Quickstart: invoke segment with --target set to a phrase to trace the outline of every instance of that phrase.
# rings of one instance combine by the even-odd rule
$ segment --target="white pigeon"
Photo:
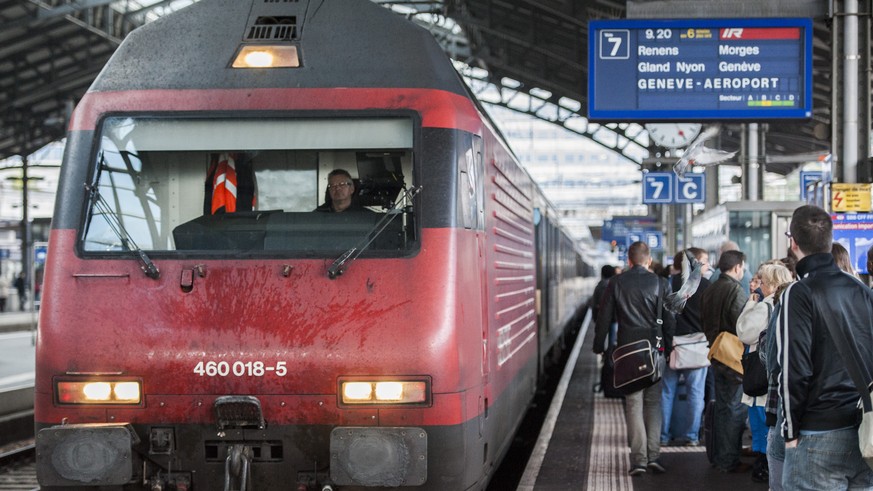
[[[718,164],[733,157],[737,152],[728,152],[706,147],[704,143],[718,134],[720,128],[717,124],[707,128],[691,143],[682,156],[679,161],[674,164],[673,169],[677,176],[683,178],[686,172],[694,165],[705,166]]]
[[[697,291],[702,277],[701,264],[686,250],[682,258],[681,266],[682,284],[676,292],[667,295],[664,306],[667,310],[676,314],[682,314],[687,301]]]

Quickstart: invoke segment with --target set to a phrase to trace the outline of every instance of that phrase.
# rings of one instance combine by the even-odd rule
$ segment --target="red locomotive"
[[[134,31],[122,44],[78,106],[71,122],[49,245],[38,338],[35,411],[39,480],[43,490],[77,487],[162,490],[411,488],[426,490],[484,489],[509,445],[535,391],[542,367],[563,344],[573,317],[590,292],[594,278],[538,188],[520,166],[429,33],[368,0],[321,1],[205,0]]]

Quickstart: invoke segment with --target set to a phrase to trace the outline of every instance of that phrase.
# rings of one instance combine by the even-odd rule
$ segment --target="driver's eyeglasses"
[[[328,190],[335,189],[340,189],[351,185],[352,183],[347,181],[346,182],[342,182],[331,185],[328,185],[327,188]]]
[[[787,238],[791,239],[793,237],[791,233],[789,232],[791,231],[786,231],[785,233],[784,231],[784,234]]]

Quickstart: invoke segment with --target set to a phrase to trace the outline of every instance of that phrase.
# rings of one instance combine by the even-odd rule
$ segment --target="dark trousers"
[[[745,419],[747,415],[747,407],[742,404],[742,383],[738,374],[729,368],[717,362],[713,362],[712,368],[714,373],[715,389],[714,424],[714,455],[713,462],[716,467],[724,471],[730,471],[739,464],[742,446],[742,435],[745,428]]]

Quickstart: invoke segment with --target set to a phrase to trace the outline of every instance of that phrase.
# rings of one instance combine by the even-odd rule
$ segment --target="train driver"
[[[314,211],[324,212],[365,211],[367,211],[357,200],[354,195],[355,191],[355,186],[352,178],[349,172],[343,169],[335,169],[328,174],[328,183],[325,203],[317,207]]]

